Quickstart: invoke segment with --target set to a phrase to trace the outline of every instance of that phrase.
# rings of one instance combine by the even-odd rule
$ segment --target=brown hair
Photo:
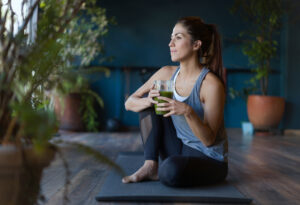
[[[222,75],[223,67],[220,37],[219,33],[217,30],[216,25],[212,24],[205,24],[203,20],[199,17],[185,17],[178,20],[177,24],[179,23],[185,27],[192,38],[192,43],[197,40],[199,40],[202,42],[201,47],[198,52],[199,59],[202,65],[207,67],[220,78],[223,83],[223,73]]]

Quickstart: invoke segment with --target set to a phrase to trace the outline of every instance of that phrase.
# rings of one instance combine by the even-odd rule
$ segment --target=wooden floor
[[[253,204],[271,205],[293,205],[300,204],[300,136],[264,136],[242,137],[240,129],[229,129],[227,131],[229,138],[229,173],[227,180],[235,186],[242,194],[253,199]],[[96,162],[93,158],[64,143],[60,145],[69,165],[71,182],[69,189],[69,204],[80,205],[91,205],[100,204],[94,199],[100,189],[104,179],[108,172],[109,168]],[[118,152],[131,151],[142,151],[140,136],[138,132],[116,133],[80,133],[60,132],[62,140],[84,143],[105,154],[112,159],[116,159]],[[62,204],[62,198],[64,190],[65,172],[62,161],[58,156],[44,172],[44,175],[41,183],[42,187],[42,192],[48,200],[47,205],[58,205]],[[100,203],[103,204],[118,204],[116,203]],[[124,205],[130,203],[120,203]]]

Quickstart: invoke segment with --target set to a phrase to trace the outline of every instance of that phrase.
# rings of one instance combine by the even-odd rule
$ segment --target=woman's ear
[[[194,50],[199,50],[202,44],[202,41],[200,40],[196,40],[194,43],[194,48],[193,46]]]

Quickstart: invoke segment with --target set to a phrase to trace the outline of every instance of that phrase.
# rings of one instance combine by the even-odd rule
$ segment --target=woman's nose
[[[174,45],[174,43],[172,39],[171,39],[169,43],[169,47],[175,46]]]

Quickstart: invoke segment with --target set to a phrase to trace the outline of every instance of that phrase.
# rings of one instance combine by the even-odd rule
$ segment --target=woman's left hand
[[[167,117],[168,117],[172,115],[185,115],[191,112],[191,107],[185,103],[180,102],[173,99],[167,98],[168,97],[159,96],[158,99],[166,101],[165,103],[158,103],[157,106],[157,110],[160,111],[170,111],[166,114],[162,116]]]

